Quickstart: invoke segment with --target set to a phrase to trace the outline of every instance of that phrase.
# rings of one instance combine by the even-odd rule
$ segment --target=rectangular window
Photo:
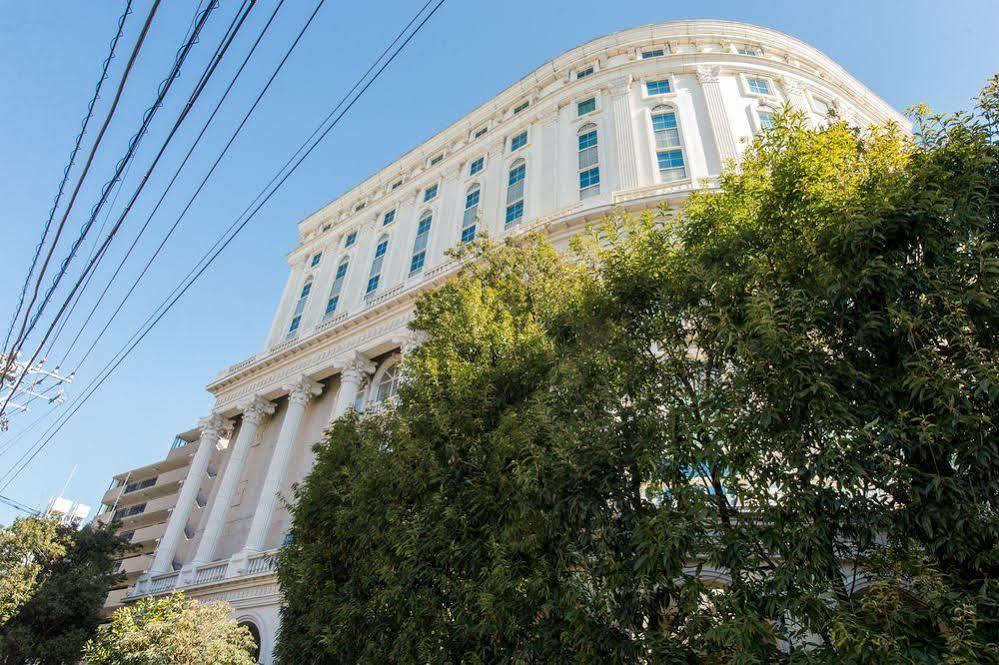
[[[751,78],[747,80],[749,89],[753,93],[761,95],[770,95],[771,93],[768,80],[756,78]]]
[[[390,225],[394,220],[396,212],[394,209],[385,213],[383,220],[383,226]]]
[[[483,170],[484,166],[484,159],[485,158],[481,157],[471,162],[469,169],[469,175],[473,176],[479,173]]]
[[[428,202],[434,199],[437,195],[438,189],[438,185],[434,184],[427,188],[424,193],[423,201]]]
[[[391,185],[391,190],[394,190],[393,191],[397,189],[403,184],[403,180],[400,179],[395,182]]]
[[[657,159],[660,172],[666,181],[682,179],[686,177],[686,173],[682,150],[677,149],[662,151],[657,153]]]
[[[582,116],[594,112],[596,109],[596,103],[595,98],[590,98],[581,102],[577,103],[577,116]]]
[[[646,82],[647,95],[658,95],[667,94],[672,92],[670,80],[666,79],[663,80],[651,81]]]
[[[322,257],[322,252],[315,254],[312,258],[310,263],[310,267],[314,267],[318,265],[321,261]]]
[[[366,205],[366,202],[361,202],[354,207],[354,212],[358,212],[364,209]]]
[[[746,56],[762,56],[762,51],[758,48],[746,46],[747,47],[738,47],[737,50],[738,54]]]
[[[410,274],[411,276],[421,271],[424,267],[426,255],[426,249],[428,242],[429,234],[432,222],[432,217],[428,215],[421,219],[418,226],[417,233],[414,243],[413,251],[410,268]]]
[[[524,204],[524,190],[526,171],[526,165],[522,162],[510,170],[508,180],[507,201],[507,205],[505,217],[505,223],[509,225],[519,220],[523,217]]]
[[[505,218],[505,223],[508,225],[522,218],[523,214],[523,201],[519,201],[507,207]]]
[[[378,287],[380,279],[380,274],[384,260],[384,257],[387,251],[388,242],[388,238],[384,237],[377,245],[369,274],[369,280],[366,289],[366,295],[373,293]]]
[[[578,71],[576,75],[577,80],[584,78],[593,74],[595,69],[591,66],[587,68],[579,71]]]
[[[321,232],[323,233],[327,231],[331,228],[332,225],[331,224],[327,224],[322,227]]]
[[[474,138],[476,139],[481,137],[487,133],[488,131],[488,127],[482,127],[474,133]]]
[[[769,129],[774,127],[774,118],[772,113],[768,111],[759,111],[758,116],[760,127],[763,129]]]
[[[677,147],[681,145],[680,137],[675,112],[668,112],[653,115],[653,127],[655,135],[657,149],[672,147]]]
[[[599,185],[600,180],[598,167],[579,172],[579,176],[580,190],[585,194],[586,190]]]
[[[528,134],[526,130],[518,134],[513,137],[510,142],[510,151],[512,152],[524,147],[527,143],[528,138]]]
[[[579,163],[579,168],[584,169],[596,164],[598,160],[597,147],[598,142],[597,135],[597,131],[594,130],[583,134],[578,137]]]
[[[439,163],[443,160],[443,155],[439,155],[432,157],[429,163],[430,166],[434,166]]]
[[[685,179],[687,175],[680,136],[675,113],[671,111],[652,115],[657,154],[657,161],[662,181],[667,182]]]
[[[292,320],[287,334],[286,339],[290,339],[295,336],[299,327],[301,319],[301,316],[295,316]]]
[[[462,223],[461,242],[466,243],[474,240],[476,233],[476,228],[480,198],[480,190],[477,185],[466,195],[466,200]]]
[[[643,51],[641,55],[642,59],[648,59],[653,58],[660,57],[664,56],[665,52],[662,48]]]
[[[530,103],[529,101],[524,101],[513,109],[513,114],[517,114],[525,110],[529,107]]]
[[[343,286],[348,268],[348,262],[344,261],[338,267],[330,292],[325,312],[323,317],[328,317],[335,313],[338,305],[339,299]]]
[[[351,231],[345,238],[344,247],[347,248],[353,245],[356,241],[357,235],[357,231]]]

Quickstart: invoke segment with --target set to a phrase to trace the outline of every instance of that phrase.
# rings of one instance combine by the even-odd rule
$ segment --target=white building
[[[541,229],[558,245],[614,208],[642,210],[711,186],[725,163],[736,158],[778,105],[787,103],[821,123],[830,110],[855,125],[907,121],[819,50],[776,31],[722,20],[669,21],[620,32],[581,45],[546,64],[300,223],[298,246],[288,257],[290,276],[262,352],[223,371],[207,388],[217,398],[212,412],[201,422],[200,443],[150,569],[129,596],[164,593],[176,587],[201,600],[224,599],[260,634],[262,662],[270,662],[279,620],[280,593],[271,568],[271,556],[283,542],[290,518],[279,498],[308,473],[312,462],[311,445],[321,439],[328,423],[351,407],[365,408],[394,393],[399,363],[410,341],[407,330],[415,298],[451,275],[457,267],[444,251],[487,231],[493,238]],[[226,436],[230,438],[205,508],[198,510],[196,498],[213,451]]]
[[[79,529],[90,513],[91,506],[77,502],[61,496],[50,499],[43,514],[47,518],[53,519],[64,525]]]

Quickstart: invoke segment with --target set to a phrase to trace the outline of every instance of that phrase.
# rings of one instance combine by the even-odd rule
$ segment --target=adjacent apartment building
[[[127,591],[152,566],[153,556],[163,537],[171,514],[175,507],[182,489],[187,484],[195,488],[194,504],[189,511],[189,518],[197,523],[200,517],[200,511],[205,505],[222,456],[219,450],[209,451],[209,463],[199,477],[190,476],[191,461],[201,445],[199,430],[195,429],[176,435],[166,457],[160,461],[114,475],[110,487],[104,494],[96,521],[105,524],[115,520],[120,520],[119,533],[136,548],[129,555],[116,563],[115,570],[125,576],[124,580],[110,592],[103,610],[109,614],[122,605],[122,601]],[[183,539],[175,545],[176,557],[186,556],[186,541],[194,536],[195,526],[186,523],[182,531]],[[179,570],[182,559],[177,557],[170,565]],[[219,445],[224,447],[227,441],[220,438]]]
[[[754,135],[770,124],[774,110],[787,103],[814,123],[826,122],[830,112],[857,126],[890,122],[909,125],[902,116],[823,53],[804,42],[777,31],[729,21],[691,20],[666,22],[618,32],[581,45],[548,62],[298,224],[298,245],[287,257],[289,277],[261,352],[225,369],[207,385],[215,406],[164,462],[134,472],[104,497],[145,552],[121,564],[138,581],[127,590],[126,601],[179,589],[195,599],[228,601],[258,640],[261,661],[269,664],[279,625],[280,593],[273,570],[273,555],[284,539],[291,518],[282,500],[313,465],[312,445],[320,440],[329,422],[349,409],[376,409],[395,393],[401,365],[413,341],[407,328],[416,298],[452,276],[460,265],[445,252],[486,232],[494,239],[538,231],[560,246],[614,209],[639,211],[686,199],[692,192],[715,187],[724,165],[737,158]]]

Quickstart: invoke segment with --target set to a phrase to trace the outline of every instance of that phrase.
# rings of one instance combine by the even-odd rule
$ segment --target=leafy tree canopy
[[[157,598],[148,597],[116,610],[110,623],[101,626],[95,638],[87,643],[84,653],[86,662],[95,665],[190,665],[206,663],[217,665],[251,665],[257,661],[251,654],[257,649],[249,630],[229,618],[232,608],[226,603],[203,604],[186,598],[179,592],[169,596]]]
[[[999,78],[984,93],[977,114],[942,117],[918,111],[914,137],[893,127],[858,130],[834,120],[817,129],[789,111],[756,141],[714,192],[694,195],[682,209],[616,216],[562,256],[537,235],[496,247],[474,247],[461,275],[419,301],[413,326],[426,340],[408,359],[396,407],[377,415],[349,414],[333,424],[310,475],[297,490],[291,541],[280,555],[278,573],[286,601],[277,651],[283,662],[566,662],[841,663],[994,662],[999,622],[997,496],[999,369],[999,115]]]
[[[21,665],[28,662],[41,664],[77,662],[84,644],[102,620],[100,611],[111,587],[121,578],[113,572],[114,561],[130,548],[109,528],[87,526],[80,530],[43,518],[17,519],[9,528],[0,530],[0,663]]]

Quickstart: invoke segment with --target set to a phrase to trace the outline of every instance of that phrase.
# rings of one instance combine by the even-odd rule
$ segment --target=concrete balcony
[[[167,523],[165,521],[138,528],[134,530],[131,540],[131,544],[140,548],[138,552],[152,552],[162,537],[165,531]]]
[[[111,506],[117,504],[116,508],[121,508],[168,494],[176,493],[187,476],[188,466],[183,466],[165,471],[153,477],[155,482],[145,487],[139,487],[126,492],[127,487],[133,484],[112,488],[106,491],[102,501],[105,505]],[[142,483],[141,479],[134,484]]]
[[[124,605],[124,600],[128,592],[128,587],[124,587],[110,591],[102,608],[102,613],[107,617],[117,609]]]
[[[176,494],[168,494],[168,495],[141,503],[134,504],[117,510],[120,514],[121,530],[138,530],[143,527],[166,521],[176,502]]]
[[[140,554],[121,560],[116,572],[124,575],[130,580],[137,578],[151,566],[152,562],[152,557],[144,554]]]

